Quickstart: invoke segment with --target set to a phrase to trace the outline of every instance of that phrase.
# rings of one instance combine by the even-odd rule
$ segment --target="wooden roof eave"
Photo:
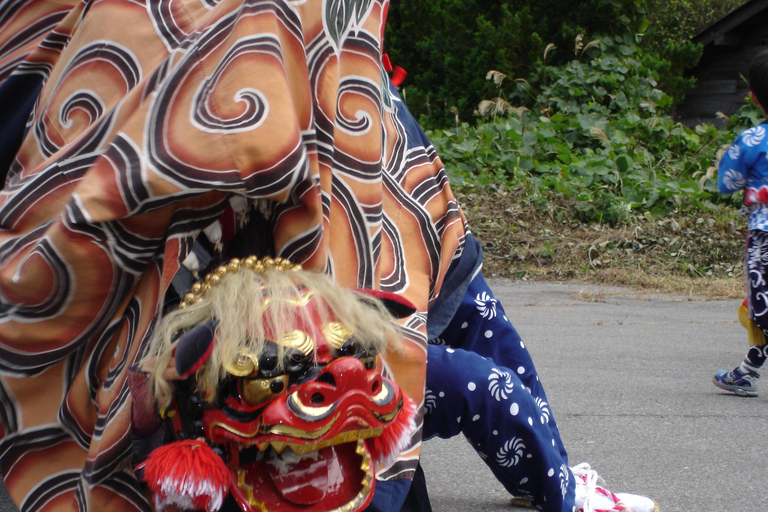
[[[768,8],[768,0],[752,0],[737,8],[699,33],[693,38],[693,42],[707,45],[713,42],[720,36],[724,36],[738,27],[744,22]]]

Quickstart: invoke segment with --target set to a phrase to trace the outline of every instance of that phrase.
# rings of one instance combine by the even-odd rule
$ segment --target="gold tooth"
[[[279,441],[271,441],[270,444],[275,451],[279,454],[283,452],[286,447],[288,443],[287,442]]]
[[[365,448],[364,442],[361,440],[359,440],[356,449],[356,453],[362,457],[363,459],[359,467],[364,471],[365,475],[362,482],[363,486],[370,485],[371,481],[373,477],[373,472],[370,455]]]
[[[264,443],[259,443],[256,445],[259,451],[263,453],[264,452],[266,451],[269,446],[269,443],[267,442],[262,442]]]
[[[367,454],[365,448],[363,439],[359,439],[355,450],[356,454],[357,454],[361,456],[366,457]]]
[[[290,448],[295,454],[300,455],[302,454],[300,452],[304,449],[304,445],[302,445],[294,443],[289,442],[288,444],[288,448]]]
[[[291,448],[297,455],[305,455],[313,451],[315,451],[315,446],[309,445],[292,445]]]

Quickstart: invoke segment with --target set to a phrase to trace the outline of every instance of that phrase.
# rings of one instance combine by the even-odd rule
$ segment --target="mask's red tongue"
[[[333,447],[315,452],[316,457],[305,457],[294,461],[282,459],[273,464],[266,464],[267,471],[275,487],[285,500],[300,505],[312,505],[322,500],[334,485],[333,478],[333,469],[335,457]]]
[[[349,505],[363,489],[363,480],[367,473],[361,468],[363,460],[357,452],[355,443],[346,443],[320,450],[311,456],[299,458],[291,452],[284,452],[281,457],[243,466],[242,482],[235,491],[236,497],[245,511],[267,510],[271,512],[323,512]],[[370,481],[369,492],[360,498],[353,509],[358,510],[363,509],[371,495],[374,481]],[[261,508],[247,507],[241,503],[247,503],[249,493]]]

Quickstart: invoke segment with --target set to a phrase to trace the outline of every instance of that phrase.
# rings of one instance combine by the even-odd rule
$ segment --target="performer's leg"
[[[509,368],[529,391],[548,418],[547,427],[552,431],[552,435],[563,459],[567,464],[567,454],[562,442],[553,414],[549,407],[547,397],[527,348],[505,312],[501,304],[495,297],[482,275],[478,274],[470,284],[456,313],[447,328],[437,339],[429,342],[473,352],[490,359],[496,364]]]
[[[572,511],[574,504],[574,479],[555,437],[556,430],[550,429],[551,413],[524,386],[519,374],[473,352],[433,345],[428,348],[427,389],[425,401],[424,439],[433,437],[450,438],[462,432],[506,489],[514,495],[527,497],[542,510],[555,512]]]
[[[385,512],[400,511],[407,498],[412,482],[410,479],[400,479],[389,481],[377,481],[375,486],[374,495],[370,504],[365,510],[365,512]]]
[[[761,231],[751,231],[747,248],[747,259],[749,303],[748,308],[752,319],[764,335],[768,335],[768,233]],[[758,373],[768,357],[766,350],[767,345],[764,343],[750,348],[740,367],[744,372]]]
[[[756,380],[759,376],[759,371],[768,357],[768,346],[764,343],[768,333],[768,232],[754,231],[749,232],[747,239],[745,255],[745,269],[747,282],[749,319],[762,332],[763,336],[750,336],[750,342],[758,340],[759,345],[751,345],[743,361],[737,367],[730,371],[718,370],[712,382],[718,387],[741,396],[757,396]]]
[[[373,499],[364,512],[390,512],[394,511],[405,512],[432,512],[431,505],[429,501],[424,474],[420,464],[416,469],[413,480],[407,479],[384,481],[377,481]]]

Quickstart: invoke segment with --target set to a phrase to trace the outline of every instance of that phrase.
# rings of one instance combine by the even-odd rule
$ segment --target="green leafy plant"
[[[717,192],[715,166],[718,150],[733,139],[736,130],[760,120],[755,108],[745,107],[722,131],[708,124],[690,130],[670,117],[671,97],[658,88],[657,73],[644,64],[644,54],[631,35],[603,37],[587,42],[578,37],[574,49],[575,59],[560,66],[543,64],[525,80],[512,80],[498,70],[486,75],[496,88],[496,98],[481,103],[477,113],[483,118],[475,127],[464,123],[451,130],[434,130],[429,134],[456,185],[471,187],[501,186],[522,199],[545,209],[548,203],[572,205],[565,211],[577,221],[615,225],[630,220],[633,215],[660,216],[691,209],[716,209],[718,203],[733,202]]]

